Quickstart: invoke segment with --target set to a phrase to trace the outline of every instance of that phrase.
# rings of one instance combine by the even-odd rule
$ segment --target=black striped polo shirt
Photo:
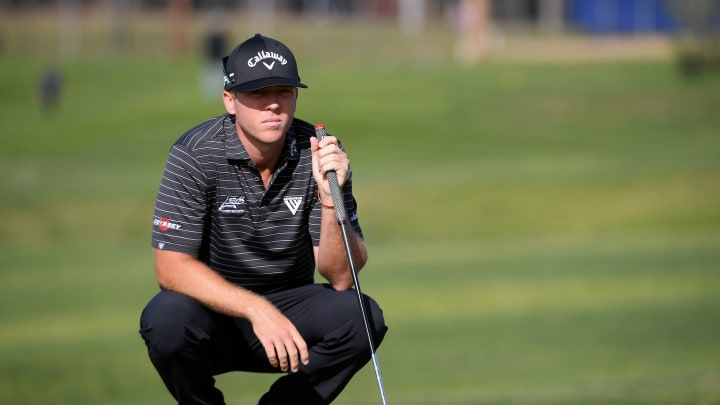
[[[255,164],[249,157],[237,134],[233,116],[226,114],[207,121],[186,132],[171,148],[159,189],[154,211],[152,238],[152,244],[155,248],[192,254],[231,282],[262,294],[296,287],[314,282],[315,261],[312,247],[319,244],[321,208],[318,199],[318,188],[312,173],[310,137],[315,135],[313,125],[295,118],[286,136],[285,149],[266,190]],[[355,231],[363,236],[357,217],[357,206],[352,194],[351,178],[343,188],[348,218]]]

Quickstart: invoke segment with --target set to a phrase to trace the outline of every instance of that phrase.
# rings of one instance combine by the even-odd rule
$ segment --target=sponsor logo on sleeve
[[[154,226],[157,226],[160,232],[165,232],[169,230],[181,230],[181,225],[173,222],[167,217],[162,217],[160,218],[155,218],[153,221]]]

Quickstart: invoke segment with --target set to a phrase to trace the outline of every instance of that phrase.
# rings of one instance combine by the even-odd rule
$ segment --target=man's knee
[[[202,328],[203,322],[198,319],[204,317],[206,311],[198,302],[186,295],[168,291],[162,291],[151,300],[145,308],[141,316],[140,325],[140,332],[151,354],[163,356],[173,355],[188,345],[195,343],[208,333]]]
[[[364,302],[368,319],[368,323],[373,337],[374,348],[377,349],[384,337],[388,329],[386,325],[383,313],[377,302],[368,296],[364,296]]]
[[[355,314],[349,317],[352,321],[352,339],[353,350],[364,357],[370,355],[370,348],[368,338],[368,331],[359,306],[356,292],[352,291],[352,298],[350,298],[350,294],[346,294],[347,305],[343,310],[346,317],[350,314]],[[367,318],[367,326],[372,337],[375,349],[379,346],[383,339],[387,330],[383,313],[377,302],[368,296],[363,295],[363,304]]]
[[[382,310],[375,300],[369,297],[367,297],[365,301],[369,305],[366,305],[370,326],[372,329],[375,346],[376,349],[384,339],[388,329],[387,324],[386,326]]]

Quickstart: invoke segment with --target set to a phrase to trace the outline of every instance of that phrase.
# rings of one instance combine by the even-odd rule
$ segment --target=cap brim
[[[290,86],[302,88],[307,88],[308,86],[298,81],[291,79],[279,77],[270,77],[268,78],[258,79],[231,87],[225,90],[232,90],[236,92],[247,92],[273,86]]]

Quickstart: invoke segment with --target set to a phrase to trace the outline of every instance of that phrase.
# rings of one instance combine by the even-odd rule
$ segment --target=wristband
[[[320,190],[318,190],[318,199],[320,203],[323,208],[334,209],[334,205],[328,205],[324,203],[323,203],[322,199],[320,195]]]

